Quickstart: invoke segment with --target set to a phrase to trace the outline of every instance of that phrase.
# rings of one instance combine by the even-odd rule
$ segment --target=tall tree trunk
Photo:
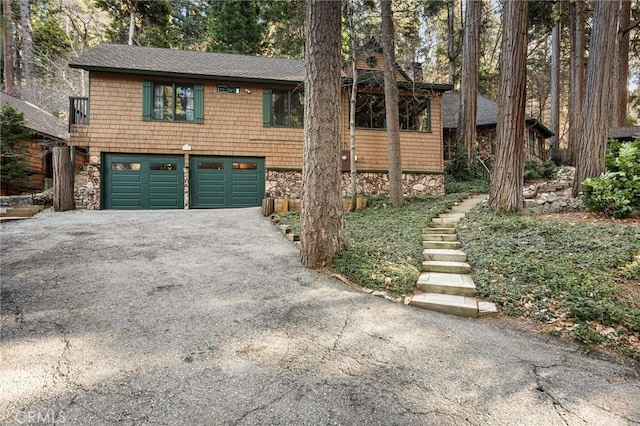
[[[526,87],[526,64],[528,13],[528,2],[517,0],[506,0],[504,4],[503,17],[503,35],[500,67],[499,100],[499,109],[497,127],[497,145],[494,171],[492,175],[491,190],[489,201],[490,206],[501,212],[516,212],[522,210],[523,198],[522,194],[523,178],[523,163],[524,157],[522,145],[524,140],[525,122]]]
[[[30,0],[20,0],[20,15],[22,31],[22,61],[24,69],[25,87],[32,87],[34,82],[35,66],[33,51],[32,32],[30,10]]]
[[[135,28],[135,13],[137,4],[137,0],[136,0],[131,4],[130,17],[129,27],[128,38],[128,45],[133,45],[133,41]]]
[[[569,139],[567,155],[567,163],[573,165],[577,163],[581,127],[585,69],[584,55],[585,47],[585,5],[584,0],[575,0],[569,2],[570,50],[570,67],[569,122]]]
[[[351,180],[350,184],[351,190],[351,200],[349,208],[349,212],[354,212],[357,207],[357,181],[356,158],[356,146],[355,125],[355,121],[357,102],[357,93],[358,75],[356,59],[352,57],[352,73],[353,77],[351,90],[350,105],[350,115],[349,119],[350,133],[350,172]]]
[[[402,173],[400,141],[399,124],[398,88],[396,78],[396,70],[393,15],[391,8],[391,0],[380,0],[380,4],[382,24],[382,40],[384,63],[384,80],[386,128],[388,153],[389,185],[389,195],[392,206],[397,208],[403,205],[404,200],[403,196]]]
[[[475,152],[478,82],[478,74],[482,4],[482,0],[467,0],[465,16],[465,24],[462,65],[460,106],[457,133],[458,147],[464,146],[466,151],[467,164],[472,167],[475,162]]]
[[[308,268],[319,268],[330,264],[335,253],[343,249],[344,243],[344,232],[343,213],[340,189],[341,182],[340,159],[340,136],[339,131],[340,105],[341,17],[340,8],[333,3],[321,0],[309,0],[307,7],[306,30],[304,131],[303,166],[303,192],[301,222],[301,260]]]
[[[448,56],[449,74],[449,84],[455,85],[455,36],[454,27],[455,5],[455,0],[449,0],[447,4],[448,40],[447,52]]]
[[[596,0],[594,8],[593,24],[587,70],[586,89],[584,99],[578,158],[573,186],[573,195],[577,196],[582,189],[582,180],[600,175],[604,169],[604,164],[603,160],[606,148],[607,136],[611,121],[611,96],[613,85],[610,73],[614,66],[618,33],[619,1]]]
[[[14,96],[18,95],[18,91],[15,82],[14,64],[15,60],[14,56],[15,50],[13,28],[12,9],[10,0],[3,0],[2,5],[3,19],[2,24],[3,30],[4,76],[4,91],[9,94]]]
[[[560,138],[559,136],[560,128],[559,122],[560,100],[560,43],[561,23],[557,13],[552,31],[552,39],[551,76],[550,116],[550,123],[551,129],[554,134],[550,140],[550,158],[555,158],[558,154]],[[553,6],[559,9],[559,5]]]
[[[57,146],[52,149],[52,155],[54,178],[54,194],[53,205],[55,211],[66,211],[75,209],[73,172],[71,159],[70,148],[66,147]]]
[[[612,123],[612,127],[623,126],[627,124],[628,87],[629,71],[629,55],[630,31],[625,30],[630,26],[630,20],[631,0],[621,0],[620,17],[620,28],[617,53],[616,58],[616,69],[614,110]]]

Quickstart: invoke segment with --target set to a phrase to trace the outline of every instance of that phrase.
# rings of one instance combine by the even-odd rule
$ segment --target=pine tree
[[[25,127],[24,115],[7,103],[0,111],[0,158],[1,162],[0,167],[0,180],[3,184],[12,185],[23,185],[28,182],[29,172],[27,160],[26,156],[27,152],[27,146],[25,139],[32,135],[32,131]]]

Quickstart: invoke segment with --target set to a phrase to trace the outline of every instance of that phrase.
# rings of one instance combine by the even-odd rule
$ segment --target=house
[[[69,136],[66,125],[58,118],[34,105],[3,92],[0,92],[0,108],[8,104],[24,115],[25,127],[33,131],[33,136],[27,139],[27,158],[30,174],[28,182],[25,186],[8,185],[3,182],[1,186],[1,195],[14,195],[26,192],[40,192],[52,186],[53,174],[51,148],[56,145],[65,145]],[[84,164],[84,155],[79,149],[76,153],[76,166],[80,169]]]
[[[624,126],[620,127],[615,127],[610,129],[608,136],[611,139],[615,139],[621,142],[626,142],[633,141],[637,138],[640,138],[640,126]]]
[[[478,94],[477,99],[477,112],[476,123],[478,147],[478,157],[487,164],[491,164],[494,158],[498,110],[498,103]],[[443,94],[443,160],[447,161],[451,159],[455,149],[460,103],[460,93],[450,91]],[[547,160],[548,143],[547,139],[553,136],[553,132],[537,119],[527,116],[525,120],[526,127],[525,138],[523,142],[523,152],[526,161],[532,159],[542,161]]]
[[[71,67],[89,71],[90,93],[89,98],[72,98],[70,102],[70,145],[87,146],[90,152],[87,171],[94,186],[99,189],[88,202],[88,208],[125,209],[169,208],[205,208],[257,206],[265,196],[299,198],[302,190],[304,62],[298,60],[107,44],[100,44],[70,63]],[[441,94],[452,86],[409,82],[405,78],[401,83],[401,146],[404,190],[407,195],[443,193]],[[383,88],[363,81],[359,87],[357,144],[358,192],[365,195],[379,195],[388,192],[388,173]],[[343,76],[342,117],[340,122],[343,165],[348,163],[349,139],[348,110],[349,76]],[[364,71],[375,73],[382,69],[382,57],[375,53],[359,62]],[[343,194],[348,195],[349,171],[343,173]]]

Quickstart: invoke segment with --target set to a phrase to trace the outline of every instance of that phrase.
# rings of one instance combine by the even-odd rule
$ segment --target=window
[[[529,130],[528,135],[529,148],[529,152],[531,155],[535,155],[535,135],[533,131],[534,130]]]
[[[203,122],[203,86],[198,84],[174,83],[143,81],[143,120],[148,121],[152,120],[201,123]]]
[[[218,86],[218,91],[219,93],[238,94],[240,93],[240,87],[238,86]]]
[[[263,125],[268,126],[297,127],[303,127],[304,96],[304,92],[300,90],[287,91],[281,90],[263,90]]]
[[[140,171],[141,164],[137,162],[126,163],[124,162],[115,162],[113,163],[112,164],[112,170],[117,171]]]
[[[176,171],[178,166],[174,163],[150,163],[150,167],[149,167],[151,171]]]
[[[543,135],[538,135],[538,153],[539,157],[543,160],[545,160],[545,142],[543,137],[541,136]]]
[[[427,132],[431,132],[430,102],[430,98],[423,96],[399,96],[399,120],[400,130]],[[385,104],[384,95],[380,94],[364,93],[358,93],[356,103],[356,127],[362,128],[383,129],[387,127],[386,122]]]

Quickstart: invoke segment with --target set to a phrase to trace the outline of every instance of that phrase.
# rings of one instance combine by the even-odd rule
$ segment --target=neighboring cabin
[[[487,164],[491,164],[494,160],[498,111],[498,103],[478,94],[477,99],[477,121],[476,125],[478,146],[478,157]],[[537,119],[527,116],[525,120],[526,130],[522,147],[525,160],[533,159],[543,161],[547,160],[547,152],[549,148],[548,139],[553,136],[553,132]],[[460,92],[446,92],[443,96],[443,159],[446,163],[454,156],[456,141],[455,143],[460,104]]]
[[[94,185],[101,189],[89,203],[88,208],[204,208],[258,206],[264,196],[301,198],[301,182],[303,135],[303,102],[304,61],[297,60],[105,44],[101,44],[73,61],[69,66],[89,71],[90,98],[72,98],[70,112],[70,145],[89,147],[90,163],[87,167]],[[413,82],[399,69],[401,140],[404,191],[406,195],[443,193],[441,96],[452,86]],[[388,193],[388,173],[383,89],[380,79],[383,63],[381,54],[374,52],[357,61],[362,73],[358,99],[356,143],[359,194],[379,195]],[[343,194],[348,196],[349,106],[350,74],[343,74],[342,117],[340,124],[343,174]]]
[[[615,139],[621,142],[629,142],[635,140],[636,138],[640,138],[640,126],[625,126],[612,128],[609,131],[608,138]]]
[[[33,193],[42,191],[52,186],[53,174],[51,147],[58,145],[65,145],[69,136],[66,125],[58,118],[34,105],[0,91],[0,108],[8,104],[24,115],[25,127],[33,131],[33,136],[25,141],[27,145],[27,158],[30,175],[27,184],[22,186],[11,185],[1,182],[1,195],[14,195],[27,192]],[[80,151],[76,152],[76,167],[81,168],[84,164],[84,154]]]

